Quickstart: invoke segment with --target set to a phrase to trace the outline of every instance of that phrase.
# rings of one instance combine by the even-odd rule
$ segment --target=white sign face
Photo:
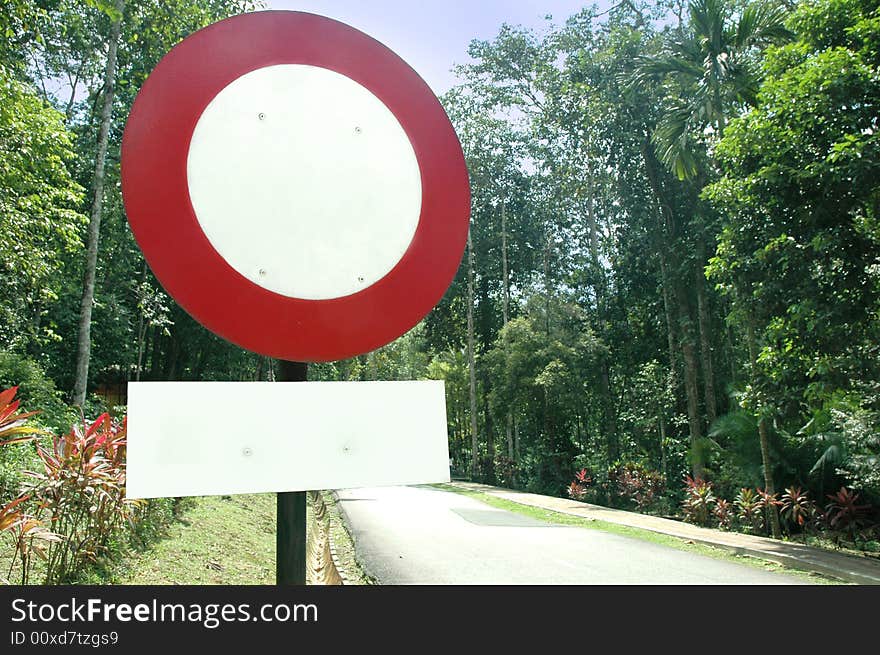
[[[127,497],[142,498],[313,490],[443,482],[449,481],[449,468],[444,387],[442,381],[401,382],[135,382],[128,385]]]
[[[286,64],[263,67],[236,78],[213,98],[197,121],[188,151],[187,175],[190,198],[198,222],[214,249],[240,274],[257,285],[284,296],[314,300],[344,297],[369,287],[395,268],[412,241],[421,213],[422,190],[419,166],[410,140],[397,119],[381,100],[351,78],[321,67],[298,64]]]

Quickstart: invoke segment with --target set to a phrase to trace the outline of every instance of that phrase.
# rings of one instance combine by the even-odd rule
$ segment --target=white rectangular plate
[[[133,382],[128,385],[127,497],[143,498],[332,489],[450,481],[443,381],[400,382]]]

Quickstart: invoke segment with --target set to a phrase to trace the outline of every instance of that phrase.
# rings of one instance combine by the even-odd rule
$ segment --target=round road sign
[[[466,241],[470,207],[468,177],[460,145],[444,109],[424,81],[400,58],[373,38],[334,20],[302,12],[266,11],[232,17],[196,32],[169,51],[146,81],[132,106],[122,143],[122,182],[125,207],[133,233],[157,279],[186,311],[213,332],[247,349],[282,359],[311,362],[344,359],[383,346],[411,328],[439,301],[457,271]]]

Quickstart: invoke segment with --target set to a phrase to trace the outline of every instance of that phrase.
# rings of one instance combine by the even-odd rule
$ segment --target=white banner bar
[[[142,498],[334,489],[450,481],[444,387],[442,381],[400,382],[133,382],[128,385],[127,497]]]

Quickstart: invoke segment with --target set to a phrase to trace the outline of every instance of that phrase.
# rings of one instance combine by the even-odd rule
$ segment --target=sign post
[[[241,347],[280,360],[280,381],[306,382],[308,363],[349,359],[386,345],[416,325],[441,299],[459,268],[469,228],[470,190],[464,156],[454,129],[437,97],[410,66],[380,42],[343,23],[304,12],[262,11],[231,17],[191,34],[165,55],[144,83],[132,107],[122,140],[122,196],[132,232],[158,281],[183,309],[209,330]],[[445,399],[441,381],[412,382],[309,382],[293,385],[240,382],[131,383],[129,387],[127,494],[132,498],[260,492],[277,492],[277,584],[304,584],[306,490],[449,481]],[[182,461],[200,461],[200,467],[182,468]],[[247,414],[222,408],[248,406]]]
[[[307,492],[303,491],[277,492],[276,527],[276,585],[306,585],[306,544],[307,540],[306,499]],[[307,380],[308,367],[307,363],[279,360],[279,382],[299,382]]]

